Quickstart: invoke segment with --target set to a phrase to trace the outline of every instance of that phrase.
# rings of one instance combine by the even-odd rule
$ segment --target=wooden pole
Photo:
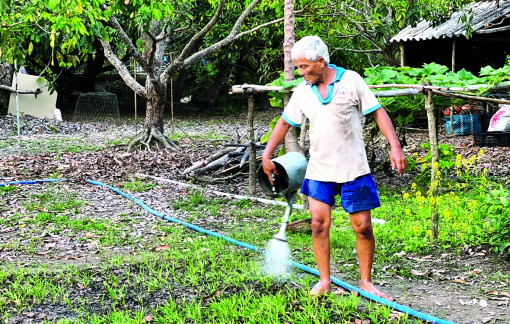
[[[443,96],[460,98],[469,100],[473,100],[487,102],[497,103],[506,104],[510,104],[510,100],[497,99],[484,97],[479,97],[475,96],[452,93],[435,90],[427,90],[430,91],[434,94]]]
[[[135,133],[137,133],[138,124],[137,115],[137,95],[135,90],[134,94],[134,98],[135,116]],[[133,59],[134,63],[134,78],[136,82],[136,61],[137,60]]]
[[[401,67],[405,66],[407,62],[406,63],[405,56],[406,52],[405,51],[405,43],[403,42],[401,42]]]
[[[173,95],[173,78],[170,78],[170,82],[171,100],[171,126],[172,124],[171,131],[171,137],[173,141],[174,137],[174,131],[175,127],[174,122],[174,114]],[[170,62],[172,65],[172,53],[169,53],[170,57]]]
[[[248,94],[248,110],[247,123],[249,142],[250,140],[249,147],[249,194],[254,195],[256,191],[256,151],[254,129],[254,97],[252,94]]]
[[[433,240],[436,240],[438,236],[438,217],[439,219],[437,204],[437,189],[439,184],[437,174],[439,170],[438,164],[439,160],[438,155],[438,149],[436,121],[434,114],[433,94],[432,90],[426,90],[425,99],[425,109],[427,113],[430,145],[430,149],[432,160],[431,180],[430,189],[430,194],[429,198],[431,202],[431,235]]]
[[[452,53],[452,72],[456,73],[456,38],[453,38]]]

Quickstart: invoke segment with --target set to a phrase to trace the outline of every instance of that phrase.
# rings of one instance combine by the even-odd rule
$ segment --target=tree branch
[[[189,21],[189,22],[188,26],[184,27],[178,28],[172,32],[174,32],[174,33],[182,31],[189,29],[190,29],[193,24],[193,19],[188,17],[186,14],[185,16]]]
[[[337,33],[342,35],[335,36],[333,37],[341,39],[346,38],[350,38],[355,37],[360,35],[362,33],[350,34],[345,34],[338,32]]]
[[[159,34],[155,40],[157,42],[163,41],[168,35],[168,26],[165,22],[165,25],[163,29],[160,34]]]
[[[203,57],[204,57],[210,54],[224,46],[225,46],[242,37],[243,36],[251,33],[267,26],[280,22],[284,21],[284,18],[280,18],[270,22],[260,25],[249,30],[238,34],[232,37],[228,36],[224,39],[219,42],[208,47],[194,54],[185,60],[183,64],[184,67],[187,66]]]
[[[14,23],[10,25],[1,25],[0,27],[3,28],[8,28],[16,26],[23,23],[25,21],[19,21],[21,22]]]
[[[123,41],[126,46],[127,46],[128,50],[135,59],[137,61],[144,71],[147,71],[147,63],[131,40],[120,24],[117,20],[114,15],[110,15],[110,22],[119,35],[119,36]],[[107,6],[103,3],[102,9],[104,11],[108,10]],[[101,43],[104,44],[103,40]],[[111,48],[109,46],[110,50],[111,52]]]
[[[344,48],[336,48],[330,53],[332,54],[337,51],[342,51],[358,53],[379,53],[383,51],[381,49],[365,50],[350,49]]]
[[[125,65],[116,57],[111,48],[109,43],[107,43],[103,38],[99,38],[103,47],[105,55],[110,62],[117,70],[119,74],[129,87],[139,95],[145,98],[145,99],[149,99],[146,89],[139,84],[131,75],[129,71]]]
[[[168,66],[166,70],[162,74],[162,82],[167,83],[171,77],[178,69],[182,67],[184,60],[188,57],[195,46],[214,26],[218,22],[220,15],[223,10],[225,4],[225,0],[220,0],[218,7],[214,15],[204,28],[197,33],[192,38],[182,51],[180,55],[175,59],[173,63]],[[253,0],[257,2],[261,0]]]
[[[18,89],[18,94],[35,94],[37,95],[43,92],[40,88],[36,88],[38,89],[32,90]],[[5,85],[0,85],[0,90],[2,90],[7,91],[12,93],[16,93],[16,89]]]

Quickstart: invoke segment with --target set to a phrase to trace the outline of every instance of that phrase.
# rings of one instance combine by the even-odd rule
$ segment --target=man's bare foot
[[[331,282],[322,283],[322,281],[319,281],[312,289],[309,294],[310,296],[315,297],[319,297],[326,294],[331,292],[332,290],[331,286]]]
[[[361,283],[361,289],[366,291],[372,294],[390,301],[393,301],[393,298],[388,296],[376,288],[375,287],[371,282],[367,281]]]

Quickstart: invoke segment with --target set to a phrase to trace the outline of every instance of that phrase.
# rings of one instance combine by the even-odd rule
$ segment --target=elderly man
[[[264,171],[272,182],[272,174],[278,174],[271,157],[276,147],[283,139],[291,126],[300,126],[305,116],[310,120],[310,159],[301,192],[309,197],[309,204],[312,221],[312,242],[314,254],[320,275],[320,281],[309,294],[318,296],[331,291],[330,266],[330,248],[329,231],[331,223],[331,208],[335,203],[335,195],[340,194],[342,207],[349,213],[352,228],[356,234],[356,249],[360,266],[361,289],[380,297],[393,300],[372,285],[371,274],[375,245],[371,220],[371,210],[380,206],[378,194],[367,161],[362,134],[361,116],[371,114],[391,146],[390,159],[392,167],[402,174],[406,167],[406,160],[392,124],[387,114],[358,73],[341,68],[329,63],[328,48],[318,36],[306,36],[296,43],[292,50],[291,57],[305,81],[298,85],[272,133],[262,157]]]

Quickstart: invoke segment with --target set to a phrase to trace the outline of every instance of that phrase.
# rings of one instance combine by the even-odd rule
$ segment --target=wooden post
[[[405,54],[406,54],[405,47],[405,43],[403,42],[401,42],[401,67],[405,66],[407,62],[406,63]]]
[[[456,38],[453,38],[452,53],[452,72],[456,73]]]
[[[294,64],[291,57],[291,50],[295,42],[294,23],[294,0],[285,0],[284,13],[284,81],[289,82],[294,80]],[[295,127],[291,127],[291,128],[286,135],[285,140],[285,146],[286,152],[299,152],[299,146]],[[286,91],[284,94],[284,108],[286,107],[292,95],[291,91]]]
[[[434,114],[433,94],[431,90],[426,90],[425,99],[425,107],[427,114],[430,145],[430,148],[432,160],[431,180],[430,189],[431,194],[429,198],[431,202],[431,233],[433,240],[436,240],[438,235],[438,211],[436,197],[437,196],[438,182],[437,172],[439,171],[438,162],[439,162],[438,155],[438,150],[436,126],[436,122]]]
[[[175,127],[174,122],[174,114],[173,95],[173,78],[170,78],[170,83],[171,101],[171,126],[172,124],[171,131],[171,137],[173,141],[174,139],[174,131]],[[170,60],[171,65],[173,61],[172,58],[172,53],[169,53],[170,59]]]
[[[254,98],[252,94],[248,94],[248,110],[247,123],[249,142],[250,140],[249,147],[249,194],[254,196],[256,189],[256,153],[254,129]]]
[[[135,90],[134,95],[134,99],[135,117],[135,133],[137,133],[138,124],[137,115],[137,95]],[[136,59],[133,59],[134,65],[134,78],[136,82]]]

